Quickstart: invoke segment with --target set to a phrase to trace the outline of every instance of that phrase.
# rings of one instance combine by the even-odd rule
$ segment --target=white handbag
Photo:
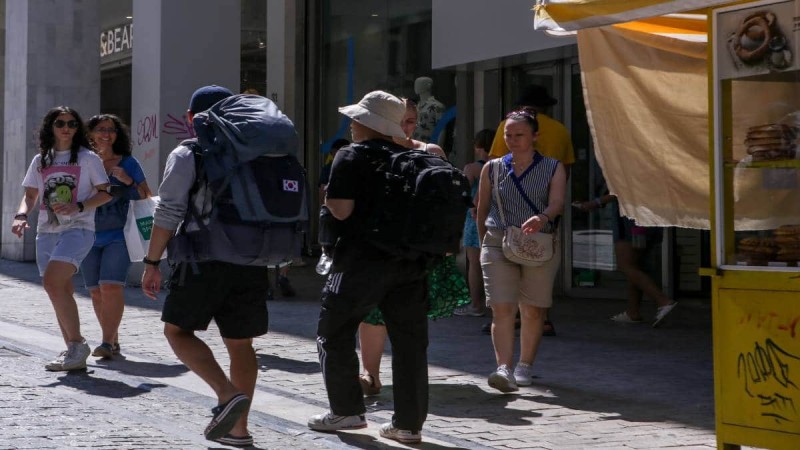
[[[146,255],[148,250],[153,224],[153,217],[155,208],[159,200],[158,196],[143,199],[130,201],[126,223],[124,229],[124,234],[129,257],[132,262],[140,262]],[[166,258],[166,249],[161,258],[162,259]]]

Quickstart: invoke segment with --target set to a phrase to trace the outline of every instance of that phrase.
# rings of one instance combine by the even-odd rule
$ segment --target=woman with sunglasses
[[[482,244],[480,258],[487,304],[493,311],[491,334],[498,368],[488,378],[489,386],[504,392],[517,391],[518,387],[532,384],[532,367],[542,336],[545,312],[552,304],[552,289],[560,263],[560,251],[556,246],[552,260],[535,267],[518,264],[507,259],[502,250],[503,233],[507,226],[518,226],[526,234],[539,232],[556,233],[557,216],[562,215],[566,190],[566,172],[562,163],[555,159],[541,155],[534,146],[538,136],[538,123],[534,112],[522,110],[508,114],[504,128],[504,139],[510,151],[508,155],[492,160],[482,168],[478,190],[477,223],[479,237]],[[512,373],[515,338],[515,318],[519,309],[521,318],[519,361]]]
[[[111,184],[119,193],[109,202],[95,210],[95,243],[80,267],[85,284],[90,293],[95,313],[102,330],[102,342],[92,351],[92,356],[109,359],[120,352],[118,333],[124,310],[124,288],[131,263],[125,241],[124,232],[130,201],[150,197],[151,193],[140,164],[131,154],[131,141],[128,129],[115,114],[102,114],[91,117],[87,124],[89,138],[97,155],[101,158]]]
[[[94,210],[111,199],[107,191],[109,181],[100,158],[89,149],[84,126],[79,114],[70,107],[60,106],[52,109],[44,116],[39,133],[39,153],[33,158],[22,184],[25,192],[12,226],[12,232],[21,238],[28,227],[28,217],[34,210],[40,197],[36,242],[36,258],[40,274],[43,278],[43,286],[52,303],[67,349],[44,367],[51,371],[65,371],[85,368],[90,349],[80,332],[80,323],[72,278],[94,243]]]

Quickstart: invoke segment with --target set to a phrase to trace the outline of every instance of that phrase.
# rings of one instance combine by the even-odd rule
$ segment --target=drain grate
[[[13,357],[28,356],[30,355],[20,350],[13,349],[6,347],[0,347],[0,357]]]

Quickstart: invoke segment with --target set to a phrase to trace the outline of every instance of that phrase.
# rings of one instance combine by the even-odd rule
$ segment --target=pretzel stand
[[[786,449],[800,449],[800,263],[800,94],[800,32],[797,25],[800,14],[800,0],[770,0],[717,8],[710,13],[709,41],[711,50],[709,89],[713,97],[711,112],[712,184],[712,269],[705,269],[703,274],[712,276],[716,415],[719,448],[732,449],[741,445]]]

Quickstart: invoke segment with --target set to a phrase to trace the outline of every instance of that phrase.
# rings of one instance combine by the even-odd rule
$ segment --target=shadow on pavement
[[[116,371],[130,375],[149,377],[176,377],[188,372],[188,368],[182,364],[168,364],[148,362],[129,361],[122,355],[118,355],[111,359],[100,359],[96,360],[96,364],[106,369]]]
[[[104,378],[92,377],[93,371],[71,371],[59,377],[57,382],[41,386],[46,387],[67,386],[85,392],[90,395],[99,396],[110,398],[125,398],[134,397],[151,391],[153,387],[165,387],[165,385],[154,384],[142,385],[134,387],[119,381]]]
[[[257,354],[257,362],[260,369],[264,369],[271,370],[275,369],[291,373],[300,374],[313,374],[321,372],[320,365],[316,360],[312,362],[286,358],[270,354],[262,354]]]
[[[403,448],[409,448],[429,450],[467,450],[466,448],[454,446],[445,446],[425,441],[425,437],[424,432],[422,443],[418,444],[413,444],[413,447],[402,443],[391,443],[379,440],[372,436],[368,435],[343,432],[341,433],[333,433],[338,437],[341,442],[355,448],[366,449],[380,449]]]

